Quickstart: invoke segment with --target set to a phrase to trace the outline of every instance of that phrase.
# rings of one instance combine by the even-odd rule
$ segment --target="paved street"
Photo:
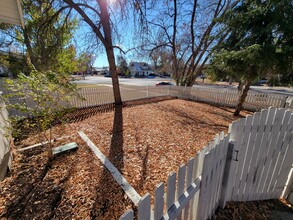
[[[170,78],[163,78],[157,77],[153,79],[143,78],[119,78],[119,80],[120,84],[138,86],[148,86],[155,85],[160,82],[163,81],[167,82],[171,82],[174,81]],[[98,76],[86,76],[85,80],[74,81],[77,83],[82,84],[102,84],[111,85],[112,83],[111,79],[110,77]]]
[[[171,78],[163,78],[157,77],[153,79],[143,78],[119,78],[119,81],[121,85],[143,86],[151,86],[155,85],[160,82],[164,81],[165,82],[171,82],[175,84],[174,80]],[[256,86],[255,86],[251,86],[251,90],[254,91],[262,93],[279,94],[287,95],[289,96],[293,96],[293,88],[279,87]],[[112,82],[110,77],[98,76],[86,76],[85,80],[74,81],[76,82],[74,83],[83,84],[98,84],[107,85],[111,86]],[[230,90],[231,89],[233,90],[238,88],[236,86],[226,85],[217,85],[205,84],[207,85],[201,84],[203,85],[194,85],[194,87],[207,88],[218,88]]]

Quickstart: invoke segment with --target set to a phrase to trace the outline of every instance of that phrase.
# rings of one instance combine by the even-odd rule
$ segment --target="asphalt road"
[[[143,78],[119,78],[119,81],[121,85],[143,86],[151,86],[155,85],[160,82],[164,81],[165,82],[171,82],[175,85],[174,79],[170,78],[163,78],[157,77],[153,79]],[[279,87],[256,86],[255,86],[251,86],[251,90],[254,91],[262,93],[279,94],[287,95],[289,96],[293,96],[293,88]],[[86,76],[84,80],[75,81],[75,83],[82,84],[93,84],[112,85],[112,82],[110,77],[98,76]],[[222,89],[233,90],[238,88],[236,86],[228,85],[217,85],[205,84],[201,84],[199,85],[194,85],[194,87],[207,88],[220,88]]]
[[[119,78],[119,83],[121,84],[137,86],[148,86],[155,85],[160,82],[163,81],[168,82],[172,82],[174,81],[170,78],[163,78],[157,77],[152,79],[144,78]],[[111,85],[112,83],[112,81],[110,77],[98,76],[87,76],[86,75],[85,80],[74,81],[79,84],[102,84]]]

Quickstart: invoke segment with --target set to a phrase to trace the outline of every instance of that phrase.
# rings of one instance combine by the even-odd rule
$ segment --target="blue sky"
[[[121,19],[112,16],[111,18],[113,22],[119,24],[115,26],[115,30],[113,36],[113,45],[118,45],[125,51],[126,51],[134,47],[135,43],[134,42],[135,40],[133,36],[135,32],[135,28],[133,22],[133,17],[130,15],[128,19],[121,20]],[[75,33],[75,39],[73,40],[77,48],[77,52],[83,52],[89,45],[85,43],[87,38],[85,34],[91,32],[91,30],[85,22],[81,21],[78,28]],[[101,67],[108,66],[107,56],[106,56],[104,48],[102,44],[100,44],[98,49],[91,49],[96,57],[96,60],[94,64],[95,67]],[[114,49],[115,57],[120,54],[126,57],[128,63],[132,61],[144,61],[148,62],[150,60],[144,59],[146,58],[139,57],[135,54],[133,50],[130,51],[125,54],[122,54],[118,49]],[[117,36],[117,32],[118,34],[120,36]]]

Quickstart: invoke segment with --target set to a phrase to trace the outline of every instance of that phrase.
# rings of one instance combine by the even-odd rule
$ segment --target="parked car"
[[[146,77],[149,78],[155,78],[157,76],[154,74],[150,74]]]
[[[254,86],[263,86],[263,85],[268,83],[268,80],[266,79],[262,79],[252,84]]]
[[[169,85],[170,86],[174,84],[170,82],[160,82],[155,85],[157,86],[164,86]]]
[[[170,75],[166,73],[159,73],[159,75],[158,73],[159,77],[164,78],[170,77]]]

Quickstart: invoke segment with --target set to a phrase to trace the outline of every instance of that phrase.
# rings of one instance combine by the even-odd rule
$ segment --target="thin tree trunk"
[[[239,98],[239,100],[234,113],[233,115],[235,116],[239,116],[240,112],[243,108],[243,105],[246,99],[249,89],[251,85],[251,81],[249,80],[247,80],[245,84],[245,86],[243,90],[242,88],[241,94]]]

